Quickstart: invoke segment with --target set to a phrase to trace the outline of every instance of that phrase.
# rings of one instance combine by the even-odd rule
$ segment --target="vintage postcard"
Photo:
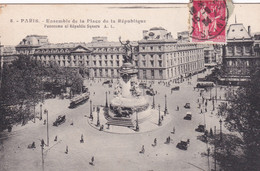
[[[0,97],[0,171],[71,171],[95,170],[104,171],[170,171],[217,171],[224,170],[229,171],[246,170],[255,171],[260,169],[259,127],[260,123],[260,97],[259,93],[260,75],[260,4],[234,4],[229,0],[193,0],[189,3],[183,4],[56,4],[0,5],[0,59],[1,64]]]

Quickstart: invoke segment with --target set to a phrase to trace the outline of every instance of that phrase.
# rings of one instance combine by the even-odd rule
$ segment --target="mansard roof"
[[[228,30],[227,33],[227,38],[228,40],[241,39],[252,39],[245,27],[244,27],[242,23],[235,23],[237,24],[232,24],[230,25]]]

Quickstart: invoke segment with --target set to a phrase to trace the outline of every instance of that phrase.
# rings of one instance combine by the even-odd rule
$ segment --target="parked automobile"
[[[189,109],[190,109],[190,103],[186,103],[184,106],[184,108]]]
[[[147,90],[146,93],[147,95],[154,96],[155,94],[154,90],[151,88]]]
[[[188,141],[184,140],[182,140],[175,146],[178,148],[182,150],[187,150],[188,148],[189,141],[187,140]]]
[[[55,122],[53,122],[53,126],[57,126],[65,122],[66,120],[66,116],[64,115],[59,115]]]
[[[183,118],[186,120],[191,120],[192,118],[191,112],[187,112],[185,117]]]
[[[107,80],[103,82],[102,85],[107,84],[109,84],[113,82],[111,80]]]
[[[200,132],[205,132],[205,126],[203,125],[199,125],[198,128],[195,129],[195,131]]]
[[[143,89],[148,88],[146,83],[142,82],[140,84],[139,82],[139,87],[141,88],[145,88]]]
[[[180,90],[180,86],[176,86],[172,88],[171,87],[171,91],[176,91]]]

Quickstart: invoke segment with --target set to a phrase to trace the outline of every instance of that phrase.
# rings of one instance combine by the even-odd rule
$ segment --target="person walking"
[[[171,133],[175,134],[175,127],[173,127],[173,132]]]
[[[66,148],[65,153],[68,154],[68,145],[66,145]]]
[[[157,144],[157,139],[155,137],[154,142],[154,146],[158,145]]]
[[[144,146],[143,144],[142,147],[142,148],[140,152],[138,152],[144,154],[145,151]]]

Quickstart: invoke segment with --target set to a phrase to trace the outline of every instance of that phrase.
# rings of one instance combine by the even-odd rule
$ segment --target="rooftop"
[[[230,25],[228,30],[227,33],[227,39],[232,39],[230,40],[237,39],[252,39],[248,32],[245,28],[242,23],[235,23],[237,24],[232,24]]]

